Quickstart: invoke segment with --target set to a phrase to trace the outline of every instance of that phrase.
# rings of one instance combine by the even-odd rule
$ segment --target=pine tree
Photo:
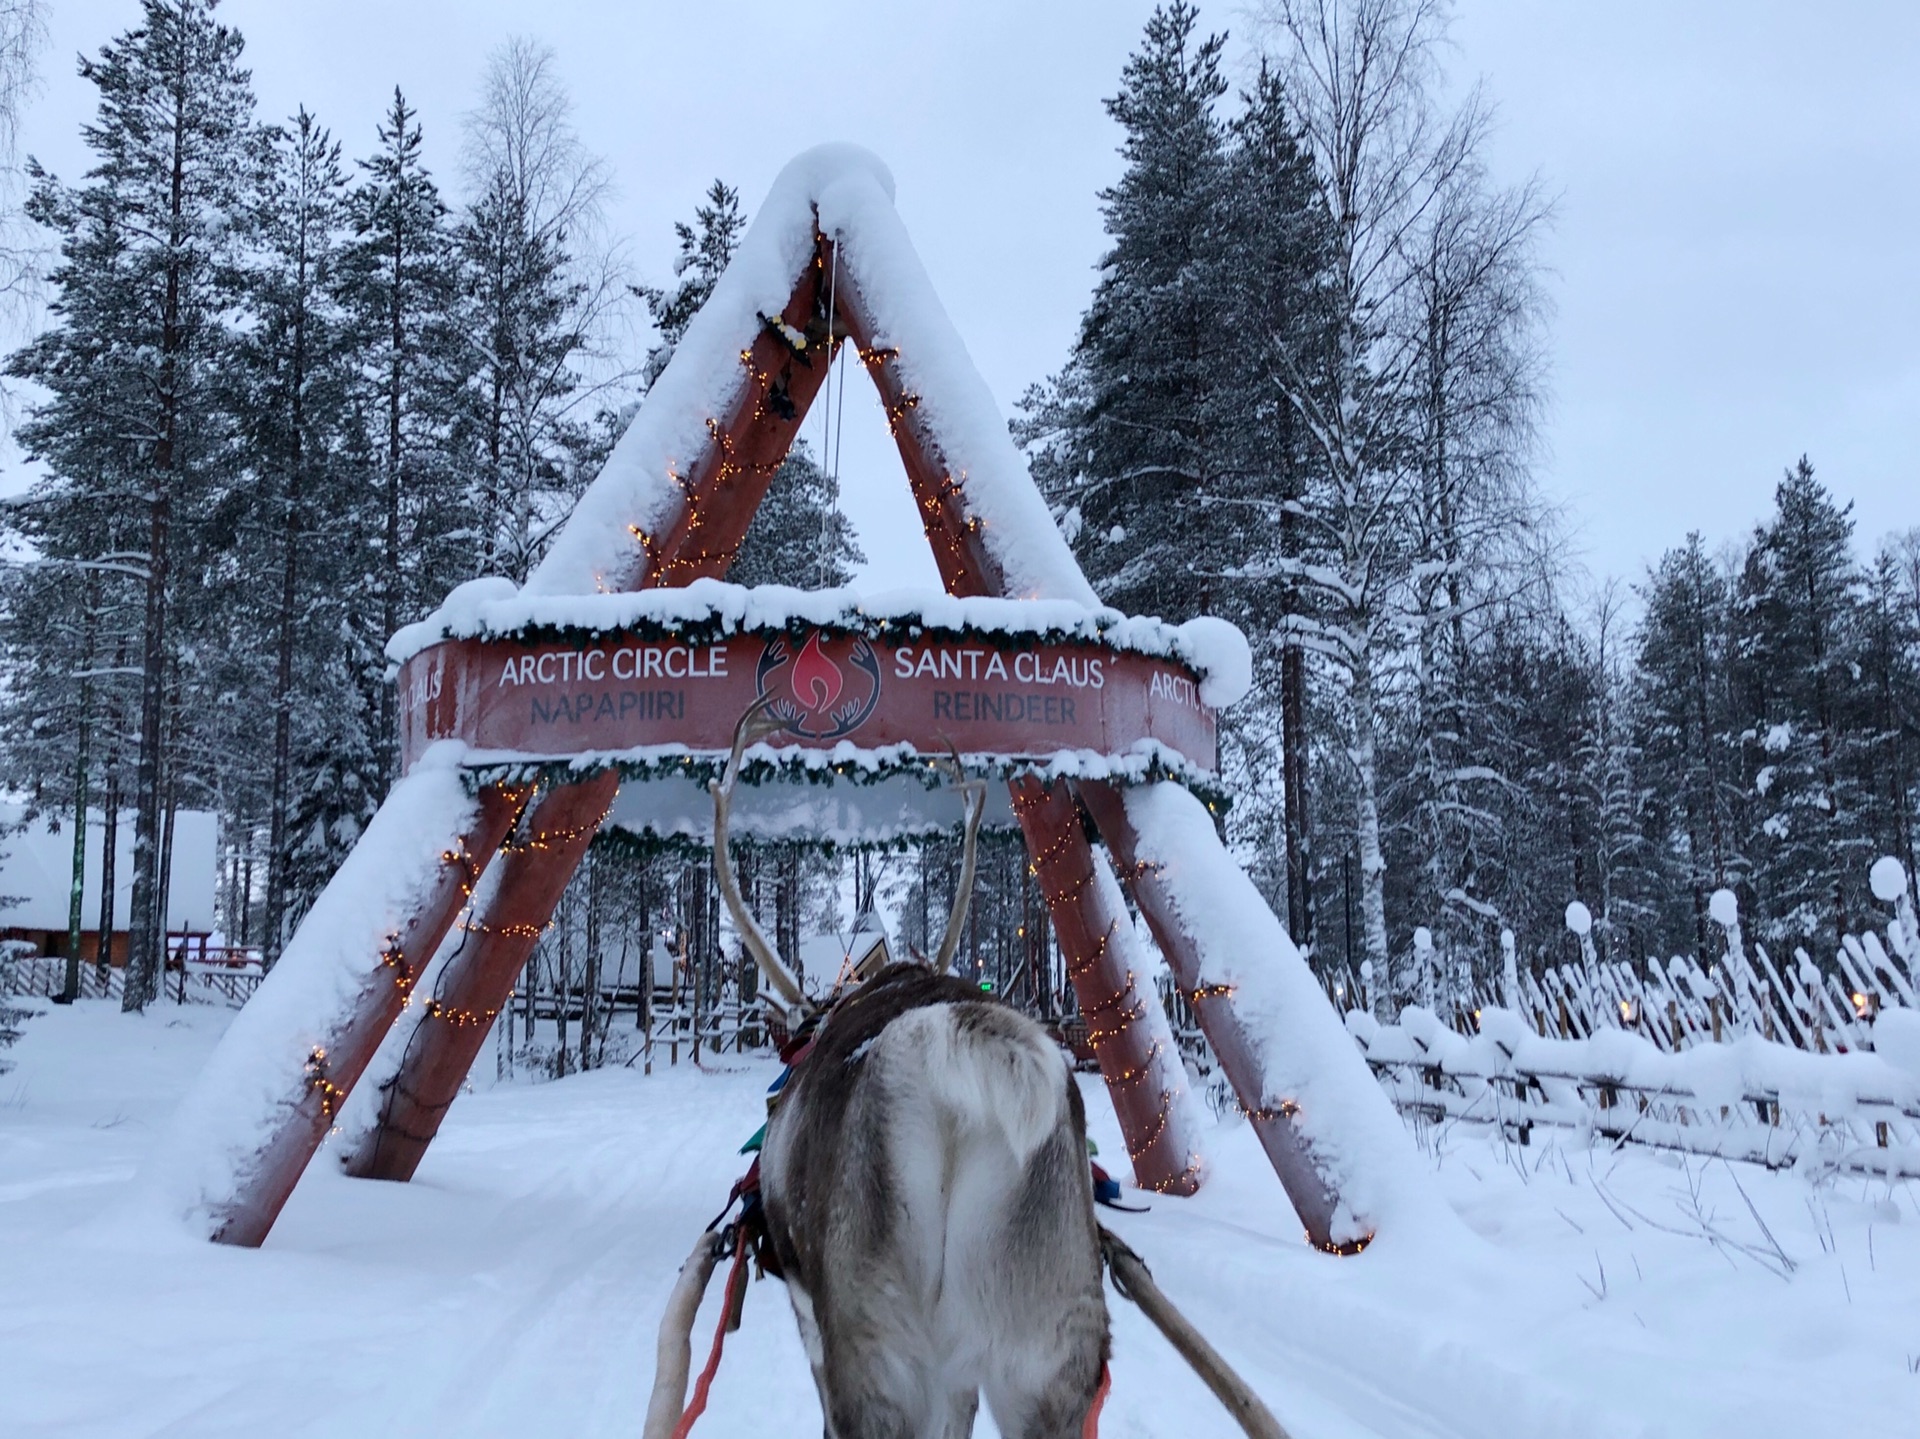
[[[726,578],[740,585],[778,584],[804,588],[844,585],[853,579],[854,567],[865,562],[849,520],[837,506],[831,483],[803,441],[797,442],[774,475],[767,492],[750,525]]]
[[[1124,129],[1125,172],[1100,198],[1110,245],[1068,369],[1046,392],[1029,397],[1023,436],[1035,451],[1035,470],[1091,582],[1104,601],[1127,611],[1181,619],[1209,609],[1225,557],[1211,553],[1214,530],[1258,523],[1240,514],[1224,520],[1201,504],[1223,463],[1219,443],[1226,427],[1226,273],[1230,260],[1225,213],[1228,177],[1227,134],[1216,109],[1228,86],[1220,70],[1225,35],[1197,36],[1198,12],[1183,0],[1155,10],[1106,110]]]
[[[1235,614],[1256,643],[1256,695],[1229,724],[1229,734],[1247,750],[1240,769],[1247,780],[1276,775],[1280,780],[1287,916],[1290,935],[1310,953],[1315,941],[1307,633],[1312,599],[1301,575],[1313,559],[1302,518],[1313,473],[1313,453],[1296,408],[1286,397],[1283,372],[1317,367],[1313,354],[1329,343],[1325,286],[1331,236],[1311,158],[1302,147],[1280,78],[1264,62],[1232,131],[1228,181],[1228,213],[1239,263],[1227,269],[1232,286],[1229,331],[1241,350],[1230,373],[1237,416],[1229,431],[1235,481],[1221,515],[1234,529],[1231,552],[1249,578],[1234,586]],[[1272,828],[1270,816],[1237,803],[1233,824]],[[1271,746],[1247,743],[1260,734],[1278,740],[1278,765]]]
[[[262,691],[271,697],[274,722],[267,800],[268,866],[262,939],[270,967],[298,915],[289,895],[294,864],[293,807],[311,781],[296,768],[297,751],[343,755],[366,753],[365,712],[352,695],[324,694],[346,651],[338,635],[354,602],[353,583],[367,567],[366,506],[358,504],[345,454],[350,379],[345,318],[335,300],[333,272],[342,234],[346,182],[337,142],[303,108],[275,138],[274,167],[255,207],[247,300],[252,322],[238,348],[244,393],[235,398],[250,462],[237,553],[252,539],[262,553],[236,577],[234,631],[246,630],[248,614],[258,609],[261,572],[272,576],[267,642],[258,649],[275,657]],[[352,803],[364,807],[367,785],[361,783]],[[336,850],[324,866],[328,873],[345,854]],[[353,819],[363,822],[371,812],[360,807]]]
[[[672,288],[635,286],[633,293],[645,303],[660,340],[649,350],[642,372],[643,388],[650,389],[666,367],[686,329],[707,299],[731,260],[747,224],[736,189],[716,178],[706,193],[705,203],[696,208],[693,222],[675,222],[678,251],[672,267],[677,282]]]
[[[1702,535],[1692,532],[1683,546],[1666,552],[1641,590],[1645,611],[1637,639],[1635,705],[1658,829],[1680,861],[1684,906],[1676,909],[1671,895],[1662,929],[1669,950],[1710,951],[1708,901],[1714,890],[1743,884],[1749,868],[1741,842],[1739,756],[1729,672],[1733,647],[1731,596],[1727,581],[1706,552]]]
[[[1865,682],[1871,696],[1870,742],[1866,753],[1873,769],[1877,811],[1876,834],[1884,835],[1884,852],[1903,860],[1910,877],[1920,876],[1920,532],[1919,528],[1887,537],[1877,554],[1870,581],[1867,652]]]
[[[1123,125],[1125,171],[1100,197],[1111,246],[1068,365],[1025,398],[1016,432],[1088,578],[1108,604],[1176,619],[1207,611],[1240,623],[1255,645],[1255,693],[1222,720],[1222,765],[1237,793],[1228,831],[1263,884],[1286,899],[1297,938],[1312,943],[1307,835],[1306,661],[1294,623],[1300,612],[1298,500],[1306,485],[1303,442],[1293,409],[1272,382],[1276,354],[1314,343],[1326,228],[1310,159],[1301,151],[1277,80],[1263,71],[1237,117],[1223,116],[1222,35],[1200,37],[1192,5],[1156,9],[1107,109]]]
[[[1861,907],[1862,879],[1872,860],[1867,797],[1859,787],[1861,615],[1862,574],[1852,552],[1851,506],[1836,505],[1803,457],[1776,489],[1776,515],[1756,531],[1742,574],[1738,599],[1740,667],[1746,679],[1747,757],[1761,821],[1752,839],[1761,932],[1769,938],[1808,938],[1824,932],[1836,945]]]
[[[134,560],[144,579],[133,892],[127,1006],[140,1009],[156,991],[164,900],[159,891],[165,797],[162,751],[167,735],[177,528],[190,528],[220,459],[222,418],[214,403],[215,377],[229,345],[225,319],[234,300],[231,262],[262,153],[239,34],[214,21],[211,0],[144,0],[142,24],[108,43],[80,72],[99,92],[98,116],[82,132],[97,161],[78,188],[36,170],[31,215],[60,236],[61,260],[52,277],[56,298],[53,327],[14,360],[14,372],[38,381],[49,393],[22,431],[24,443],[43,456],[79,444],[74,432],[105,425],[126,442],[116,474],[142,499],[145,536]]]
[[[478,367],[478,356],[455,322],[460,279],[446,206],[422,159],[423,129],[397,87],[370,156],[357,162],[362,177],[345,201],[350,235],[334,268],[339,303],[344,307],[358,378],[350,403],[359,426],[355,447],[370,489],[355,510],[379,539],[372,570],[360,580],[369,604],[355,619],[353,647],[364,654],[361,702],[372,706],[373,759],[366,779],[377,802],[397,770],[395,695],[384,674],[383,645],[398,628],[428,612],[454,585],[478,573],[478,530],[464,491],[458,426],[466,380]]]

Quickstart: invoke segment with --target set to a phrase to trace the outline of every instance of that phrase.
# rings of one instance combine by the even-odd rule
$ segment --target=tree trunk
[[[391,637],[399,626],[401,582],[400,529],[401,470],[403,454],[402,422],[405,375],[405,226],[397,195],[394,207],[389,291],[390,349],[387,383],[384,582],[382,586],[382,641]],[[383,798],[397,768],[397,722],[395,686],[380,685],[376,741],[378,797]]]
[[[118,706],[110,704],[106,717],[108,743],[104,763],[103,831],[100,902],[96,967],[104,994],[106,974],[111,964],[111,944],[115,929],[116,907],[115,903],[118,811],[121,799],[119,784],[118,753]],[[116,656],[116,670],[124,664],[124,645]]]
[[[164,816],[159,862],[157,917],[158,935],[157,951],[164,957],[166,953],[166,937],[170,922],[170,891],[177,799],[171,774],[167,778]],[[184,999],[184,944],[183,940],[182,996]],[[162,981],[164,976],[164,961],[161,969]]]
[[[83,603],[86,607],[79,696],[74,788],[74,829],[69,906],[69,925],[64,980],[59,1002],[69,1004],[79,997],[81,976],[80,946],[84,920],[84,889],[87,824],[88,759],[91,699],[91,684],[88,673],[92,668],[96,614],[91,601],[91,584],[83,585]]]
[[[1366,959],[1371,961],[1381,997],[1391,1006],[1406,986],[1394,983],[1389,952],[1384,901],[1385,862],[1382,847],[1378,795],[1375,700],[1371,649],[1363,646],[1352,662],[1351,691],[1353,734],[1352,758],[1355,772],[1355,834],[1359,857],[1362,921]]]
[[[1282,655],[1281,692],[1282,754],[1288,919],[1290,933],[1302,950],[1311,954],[1315,946],[1315,922],[1311,881],[1311,827],[1306,662],[1304,652],[1289,638]]]
[[[169,254],[164,277],[157,431],[149,508],[149,551],[145,591],[139,756],[136,773],[136,813],[128,960],[123,1009],[140,1012],[154,995],[160,970],[155,943],[157,844],[161,818],[160,774],[168,637],[166,632],[173,491],[180,459],[180,388],[186,341],[182,320],[186,116],[185,109],[185,53],[180,54],[172,101],[172,155],[169,196]]]
[[[90,686],[82,681],[74,783],[73,844],[70,891],[68,940],[63,987],[58,1003],[71,1003],[79,997],[81,974],[80,948],[83,925],[85,860],[87,829],[87,795]]]
[[[264,968],[270,970],[277,961],[286,939],[284,932],[290,861],[288,837],[291,779],[291,721],[297,597],[298,503],[291,478],[285,503],[274,704],[274,735],[269,811],[269,855],[262,942]]]

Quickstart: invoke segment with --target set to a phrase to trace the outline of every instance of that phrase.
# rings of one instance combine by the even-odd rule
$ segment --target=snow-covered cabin
[[[28,942],[44,955],[64,955],[67,949],[74,849],[71,816],[41,815],[23,824],[24,806],[0,804],[0,937]],[[212,811],[182,810],[175,812],[165,924],[170,943],[204,940],[214,930],[217,865],[217,820]],[[134,814],[129,811],[118,815],[115,836],[114,904],[108,950],[111,964],[124,965],[133,875]],[[95,809],[88,816],[82,910],[81,958],[91,960],[99,953],[104,815]]]
[[[869,914],[862,917],[851,934],[825,933],[802,937],[799,943],[799,955],[806,984],[810,990],[825,993],[843,975],[857,981],[864,981],[891,961],[890,943],[883,924],[876,916]]]

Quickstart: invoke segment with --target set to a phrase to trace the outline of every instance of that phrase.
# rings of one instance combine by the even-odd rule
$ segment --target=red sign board
[[[866,750],[905,744],[930,755],[959,751],[1043,760],[1065,750],[1125,756],[1142,740],[1156,740],[1204,771],[1216,770],[1215,713],[1201,702],[1194,673],[1175,661],[1078,642],[1010,648],[959,636],[898,639],[811,630],[800,634],[748,632],[709,642],[601,636],[582,644],[463,639],[444,641],[413,656],[400,668],[403,761],[409,765],[434,740],[463,739],[483,762],[508,758],[549,759],[671,745],[724,754],[739,716],[761,695],[772,696],[771,712],[786,728],[773,742],[826,750],[845,743]]]

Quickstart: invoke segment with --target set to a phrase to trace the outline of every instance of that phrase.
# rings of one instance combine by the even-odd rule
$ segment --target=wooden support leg
[[[461,795],[457,775],[422,773],[397,788],[349,861],[317,902],[308,923],[229,1030],[228,1037],[182,1105],[166,1141],[157,1150],[151,1182],[178,1212],[189,1214],[218,1242],[252,1247],[261,1244],[310,1159],[327,1134],[343,1100],[373,1056],[421,971],[440,945],[472,886],[510,828],[524,797],[522,792],[491,786],[474,801]],[[367,908],[382,892],[382,881],[412,890],[405,922],[382,938],[357,938],[382,921]],[[446,846],[415,882],[406,874],[424,844],[415,827],[430,813],[447,816]],[[262,1086],[258,1054],[284,1051],[293,1070],[285,1094]],[[207,1153],[207,1134],[259,1135],[245,1151]],[[330,1009],[308,1000],[340,994]],[[423,802],[422,787],[432,787],[437,797]]]
[[[619,773],[607,770],[583,781],[550,789],[534,804],[522,839],[510,842],[498,862],[502,870],[482,913],[470,920],[464,947],[442,967],[434,996],[418,995],[402,1017],[387,1052],[398,1057],[392,1075],[374,1075],[383,1091],[375,1124],[348,1139],[342,1167],[355,1177],[404,1180],[412,1178],[523,969],[618,791]]]
[[[1156,993],[1134,967],[1134,936],[1111,871],[1087,841],[1077,804],[1064,783],[1049,786],[1031,777],[1012,782],[1013,805],[1105,1080],[1141,1187],[1165,1193],[1191,1194],[1199,1187],[1200,1168],[1179,1058]]]
[[[1138,862],[1138,837],[1119,790],[1107,783],[1082,781],[1077,788],[1187,998],[1226,1076],[1246,1112],[1313,1245],[1335,1251],[1360,1247],[1350,1237],[1334,1233],[1340,1203],[1295,1121],[1292,1100],[1271,1097],[1257,1049],[1234,1006],[1231,993],[1203,985],[1200,949],[1176,912],[1171,894],[1155,869]]]

